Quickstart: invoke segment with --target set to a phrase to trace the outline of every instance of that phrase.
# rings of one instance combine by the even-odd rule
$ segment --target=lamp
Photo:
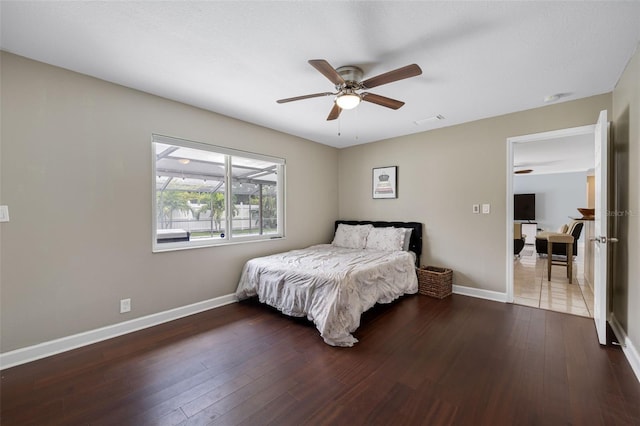
[[[361,97],[351,89],[346,89],[343,93],[337,96],[336,100],[336,104],[342,109],[348,110],[356,107],[361,101]]]

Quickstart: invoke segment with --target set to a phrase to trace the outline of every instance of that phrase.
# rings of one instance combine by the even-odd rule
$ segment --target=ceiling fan
[[[324,92],[277,100],[277,104],[324,96],[336,96],[334,104],[326,120],[336,120],[343,109],[354,109],[362,100],[393,109],[398,109],[403,106],[404,102],[367,92],[358,92],[365,89],[370,89],[375,87],[422,74],[421,68],[414,63],[362,81],[363,71],[355,66],[345,66],[334,69],[326,60],[320,59],[307,61],[334,84],[337,92]]]

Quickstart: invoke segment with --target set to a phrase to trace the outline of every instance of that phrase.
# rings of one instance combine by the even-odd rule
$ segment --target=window
[[[234,242],[251,241],[283,237],[284,212],[283,181],[285,163],[284,159],[230,149],[153,134],[153,165],[154,187],[153,222],[153,251],[159,251],[226,244]]]

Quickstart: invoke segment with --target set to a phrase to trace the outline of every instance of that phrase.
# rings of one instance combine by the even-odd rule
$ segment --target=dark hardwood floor
[[[276,425],[330,424],[527,425],[640,425],[640,386],[620,348],[598,346],[592,319],[515,305],[497,303],[455,295],[441,301],[417,294],[366,313],[355,335],[361,341],[352,348],[335,348],[324,344],[314,326],[304,320],[289,318],[253,301],[234,304],[17,367],[2,371],[0,421],[1,425],[203,425],[207,424]]]

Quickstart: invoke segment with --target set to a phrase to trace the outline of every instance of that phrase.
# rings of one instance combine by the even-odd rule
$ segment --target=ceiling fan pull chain
[[[355,122],[356,128],[356,132],[355,139],[358,140],[359,138],[359,126],[360,122],[359,113],[359,109],[356,109],[356,118]]]

